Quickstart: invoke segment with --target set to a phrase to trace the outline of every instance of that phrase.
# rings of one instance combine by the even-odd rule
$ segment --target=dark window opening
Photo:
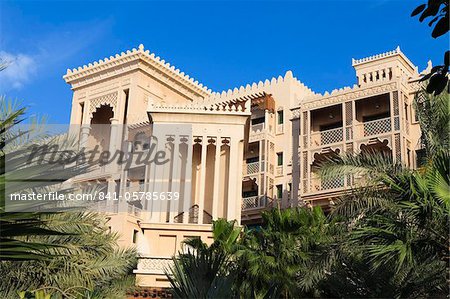
[[[277,198],[281,199],[279,198],[282,198],[282,190],[283,192],[282,187],[282,185],[276,185],[277,197]]]
[[[277,164],[278,166],[282,166],[283,164],[283,152],[279,152],[281,153],[277,153]]]
[[[251,120],[252,125],[261,124],[259,123],[264,123],[265,121],[265,117],[259,117],[261,118],[256,118]]]
[[[390,113],[389,111],[378,114],[366,116],[363,116],[363,122],[367,122],[376,120],[390,117]]]
[[[420,150],[416,150],[416,164],[418,168],[425,166],[426,164],[427,159],[426,158],[426,153],[425,149],[418,149]]]
[[[337,122],[330,124],[322,125],[318,128],[320,128],[320,131],[324,131],[334,129],[343,127],[342,126],[342,122],[340,121],[338,122]]]
[[[277,112],[278,118],[278,124],[283,124],[284,122],[284,111],[279,111]]]
[[[247,164],[257,162],[259,161],[259,157],[254,157],[252,158],[247,158],[246,161]]]
[[[135,244],[137,243],[138,235],[138,230],[133,230],[132,242]]]

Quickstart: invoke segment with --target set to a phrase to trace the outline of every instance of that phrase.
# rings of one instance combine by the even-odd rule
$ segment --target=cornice
[[[341,103],[347,101],[366,97],[375,95],[380,94],[394,90],[398,88],[398,81],[393,81],[393,82],[361,87],[357,87],[352,89],[346,89],[338,91],[327,96],[324,96],[310,100],[306,102],[301,103],[301,110],[308,110],[320,107],[328,106],[334,104]],[[291,109],[293,110],[297,108]]]

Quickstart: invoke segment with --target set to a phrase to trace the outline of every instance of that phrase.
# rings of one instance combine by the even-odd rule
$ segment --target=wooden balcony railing
[[[386,133],[391,131],[392,129],[391,118],[389,117],[372,121],[365,122],[357,126],[360,134],[358,134],[359,136],[364,137],[376,135]]]
[[[243,166],[246,166],[243,168],[244,172],[243,174],[246,175],[255,174],[259,172],[260,170],[259,166],[259,162],[251,162],[253,163],[249,163]]]
[[[265,127],[265,123],[261,123],[257,124],[251,125],[251,132],[254,133],[258,133],[263,131]]]
[[[311,134],[311,138],[310,145],[313,147],[342,142],[343,140],[343,129],[342,127],[340,128],[332,129],[318,132],[314,133]]]
[[[325,180],[321,180],[320,178],[316,178],[312,179],[311,180],[310,192],[314,192],[326,190],[330,190],[343,188],[345,185],[344,177],[340,177],[342,178],[337,178]]]
[[[254,209],[263,208],[267,206],[267,197],[265,196],[250,196],[252,197],[248,197],[242,198],[242,210],[249,210]]]

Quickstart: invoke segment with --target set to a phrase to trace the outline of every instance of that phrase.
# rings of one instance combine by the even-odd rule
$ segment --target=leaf
[[[449,20],[448,16],[441,18],[436,24],[432,32],[432,37],[435,38],[441,36],[449,31]]]
[[[422,4],[415,8],[411,14],[411,17],[415,16],[422,12],[425,9],[426,5],[427,4]]]
[[[437,95],[441,94],[445,88],[448,82],[448,81],[447,77],[443,74],[437,74],[436,77],[438,78],[438,82],[437,87],[434,94]]]
[[[431,72],[427,74],[420,79],[421,82],[428,80],[433,74],[432,72]]]
[[[446,51],[444,55],[444,65],[449,66],[450,64],[450,51]]]
[[[437,21],[438,20],[440,16],[437,16],[431,20],[428,24],[429,27],[431,27],[433,23]]]
[[[426,89],[427,93],[434,93],[434,95],[439,95],[445,88],[448,82],[446,75],[440,73],[436,73],[438,74],[435,74],[430,78],[429,83]]]

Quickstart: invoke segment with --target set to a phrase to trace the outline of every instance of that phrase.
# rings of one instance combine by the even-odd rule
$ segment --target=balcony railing
[[[244,175],[248,175],[258,173],[260,170],[259,166],[259,162],[257,162],[247,163],[244,169]]]
[[[343,128],[335,128],[337,129],[332,129],[318,132],[316,133],[312,133],[311,136],[311,146],[319,146],[324,145],[331,144],[343,141]]]
[[[283,133],[284,131],[284,125],[282,124],[278,124],[276,127],[276,133],[279,134]]]
[[[364,122],[361,126],[360,124],[360,128],[362,128],[362,132],[360,131],[361,132],[363,137],[376,135],[386,133],[392,131],[391,118],[389,117],[372,121]]]
[[[242,198],[242,210],[245,210],[262,208],[266,207],[267,203],[267,197],[265,196],[251,196],[253,197],[248,197]]]
[[[153,274],[159,274],[164,275],[166,271],[169,271],[171,266],[173,265],[173,261],[171,257],[160,257],[144,256],[139,258],[137,266],[137,269],[133,271],[134,273]]]
[[[133,205],[128,204],[128,208],[127,211],[128,215],[130,215],[140,218],[141,216],[142,209],[137,207]]]
[[[313,192],[325,190],[329,190],[343,188],[345,184],[344,181],[344,177],[340,178],[337,178],[325,180],[320,180],[322,179],[318,178],[311,179],[311,192]]]
[[[251,129],[252,133],[258,133],[263,131],[265,127],[265,123],[258,123],[260,124],[255,124],[251,126]]]
[[[283,166],[277,166],[276,169],[276,176],[282,176],[283,174]]]
[[[149,184],[144,184],[140,183],[140,184],[132,186],[125,187],[125,192],[130,192],[128,193],[137,192],[144,192],[145,190],[145,186]]]

